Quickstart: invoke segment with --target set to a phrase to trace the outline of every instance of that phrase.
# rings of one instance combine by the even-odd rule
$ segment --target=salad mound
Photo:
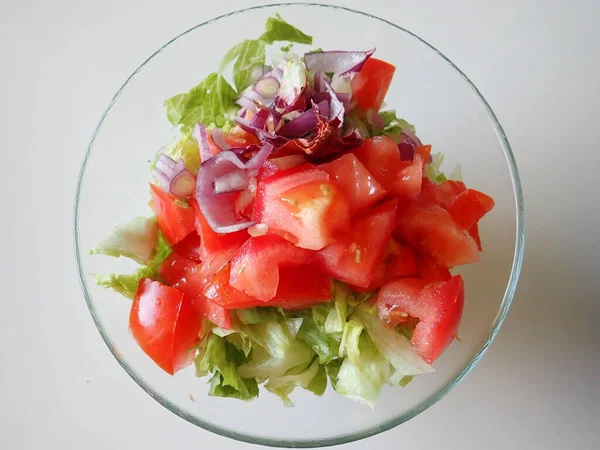
[[[285,405],[293,405],[290,395],[297,386],[321,396],[329,383],[339,394],[373,407],[384,384],[406,386],[414,376],[434,372],[432,364],[456,337],[464,303],[463,278],[450,272],[455,266],[477,262],[482,249],[477,222],[495,206],[490,196],[464,186],[457,168],[449,179],[439,170],[443,159],[420,141],[414,127],[383,104],[396,67],[374,57],[375,49],[352,51],[313,50],[295,54],[297,46],[312,46],[312,38],[277,16],[268,19],[261,37],[244,41],[226,52],[220,67],[189,92],[176,95],[165,102],[168,120],[182,132],[179,137],[160,151],[152,163],[151,200],[152,216],[134,218],[95,246],[91,252],[131,258],[141,265],[134,273],[97,276],[96,282],[133,300],[128,328],[143,351],[162,369],[172,375],[193,362],[198,376],[209,376],[209,395],[249,400],[259,396],[259,385],[280,397]]]

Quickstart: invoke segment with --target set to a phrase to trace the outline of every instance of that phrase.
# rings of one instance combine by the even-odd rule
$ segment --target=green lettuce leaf
[[[359,344],[361,335],[364,327],[360,320],[354,316],[345,324],[341,342],[339,348],[339,357],[345,357],[354,363],[357,363],[360,357],[360,353]]]
[[[325,365],[326,374],[331,383],[332,386],[335,390],[337,385],[339,372],[344,359],[339,358],[331,361]]]
[[[165,101],[169,121],[176,126],[181,126],[181,130],[185,133],[189,133],[194,125],[199,122],[205,124],[207,128],[220,128],[227,132],[232,127],[234,118],[239,106],[234,103],[238,95],[221,74],[212,72],[206,79],[187,93],[175,95]]]
[[[103,254],[115,257],[123,256],[132,259],[141,264],[148,263],[154,252],[158,236],[158,228],[156,216],[150,217],[139,217],[135,218],[124,225],[114,228],[108,237],[98,243],[90,250],[90,254]]]
[[[394,369],[394,380],[398,382],[405,376],[410,375],[416,375],[435,372],[433,367],[426,363],[410,346],[410,341],[403,335],[385,326],[383,322],[377,317],[363,310],[359,309],[355,312],[363,324],[372,342],[381,354],[390,362]]]
[[[446,176],[444,174],[440,169],[441,166],[444,160],[444,154],[440,153],[430,155],[432,156],[432,161],[425,166],[425,175],[430,181],[434,183],[439,184],[447,180]]]
[[[249,361],[243,364],[239,368],[239,373],[246,378],[256,378],[260,380],[264,380],[281,375],[293,368],[310,362],[314,358],[315,354],[304,342],[294,339],[283,356],[282,358],[273,357],[263,348],[259,346],[253,346]]]
[[[325,331],[324,325],[328,312],[322,317],[323,311],[313,307],[313,317],[305,317],[297,337],[307,343],[319,357],[319,362],[323,364],[329,362],[338,355],[339,349],[339,343],[334,337]],[[319,318],[320,313],[321,317]]]
[[[382,134],[390,137],[394,139],[398,139],[402,133],[405,128],[414,134],[416,132],[414,126],[403,119],[397,117],[395,110],[388,110],[386,111],[380,111],[379,114],[383,120],[384,126],[382,130],[380,130],[378,134]]]
[[[266,389],[280,397],[285,406],[294,406],[293,402],[289,399],[289,396],[293,391],[297,387],[307,388],[315,378],[319,372],[319,364],[316,360],[307,367],[300,366],[299,368],[289,370],[286,374],[279,376],[271,377],[265,384]],[[320,385],[315,387],[320,388]]]
[[[255,307],[257,308],[239,309],[235,311],[240,322],[247,325],[251,325],[261,323],[272,321],[282,320],[283,316],[280,311],[276,308],[270,307]]]
[[[228,51],[221,62],[220,72],[224,72],[225,68],[235,60],[233,68],[233,77],[234,85],[239,93],[251,85],[253,81],[252,76],[257,69],[261,69],[265,62],[265,41],[260,40],[245,40],[235,46]]]
[[[379,352],[366,333],[362,333],[359,339],[359,357],[352,359],[348,357],[344,359],[337,375],[337,382],[334,387],[338,393],[349,398],[363,403],[373,408],[382,388],[392,373],[390,362]]]
[[[194,174],[198,173],[201,162],[198,144],[195,139],[188,135],[184,135],[184,136],[175,140],[160,151],[152,162],[151,166],[151,170],[154,170],[156,162],[161,153],[171,158],[176,162],[183,159],[187,170]]]
[[[97,284],[106,288],[110,288],[133,300],[140,280],[144,278],[150,278],[155,280],[159,280],[158,269],[161,263],[168,257],[172,250],[168,242],[165,238],[163,234],[159,231],[157,235],[156,245],[154,249],[154,256],[146,265],[139,268],[133,273],[129,274],[121,274],[95,275],[95,280]]]
[[[201,376],[207,373],[214,374],[210,380],[210,386],[209,395],[213,396],[237,398],[243,400],[250,400],[258,396],[258,384],[254,378],[243,379],[239,374],[237,368],[247,359],[245,355],[223,337],[212,334],[207,339],[207,343],[205,351],[196,357],[195,362],[197,375]]]
[[[315,376],[305,388],[307,390],[318,396],[322,396],[327,388],[327,374],[325,366],[321,364],[318,365],[318,370]]]
[[[304,33],[295,27],[283,20],[279,14],[275,14],[277,16],[268,18],[265,27],[265,32],[261,35],[259,39],[269,44],[271,44],[276,41],[285,41],[311,45],[313,41],[312,37]]]

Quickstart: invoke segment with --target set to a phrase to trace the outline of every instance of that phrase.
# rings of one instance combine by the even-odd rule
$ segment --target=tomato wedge
[[[364,64],[360,71],[354,77],[351,82],[353,100],[358,108],[366,111],[369,110],[379,111],[390,85],[396,69],[394,66],[384,61],[370,57]]]
[[[423,175],[423,165],[421,155],[416,154],[413,161],[402,161],[396,142],[387,136],[376,136],[367,140],[353,151],[357,158],[364,164],[367,169],[383,186],[386,190],[393,194],[401,201],[413,200],[420,194]]]
[[[332,281],[328,276],[308,265],[296,267],[289,267],[280,269],[278,290],[274,298],[266,302],[257,299],[237,290],[230,285],[230,267],[226,266],[211,280],[204,292],[207,298],[227,309],[238,309],[269,306],[280,307],[286,310],[309,308],[318,304],[332,300]]]
[[[158,271],[162,279],[169,285],[174,285],[182,279],[187,272],[191,270],[199,264],[198,262],[181,255],[174,250],[161,264]]]
[[[276,294],[279,282],[279,268],[297,266],[309,263],[313,252],[297,247],[277,235],[263,235],[265,236],[250,237],[231,259],[231,268],[230,283],[232,287],[262,301],[271,300]]]
[[[373,209],[364,217],[354,224],[351,231],[334,243],[315,254],[315,263],[317,267],[334,278],[359,287],[368,288],[378,265],[382,262],[383,256],[394,226],[397,204],[396,199],[385,203]]]
[[[448,210],[458,225],[466,229],[470,229],[486,214],[491,211],[495,204],[494,200],[490,197],[483,193],[473,189],[468,189],[454,197],[449,203],[447,207]]]
[[[419,319],[414,331],[411,341],[411,345],[421,356],[426,362],[431,363],[440,356],[454,338],[458,329],[464,306],[464,286],[462,277],[458,275],[446,281],[428,284],[419,291],[419,287],[423,285],[423,281],[418,279],[404,279],[386,285],[381,289],[375,302],[378,306],[383,318],[389,317],[388,313],[392,311],[399,315],[403,313]]]
[[[243,230],[232,233],[222,234],[214,232],[204,217],[196,201],[193,198],[190,202],[194,211],[195,219],[195,226],[201,240],[200,251],[200,257],[203,262],[205,275],[210,278],[220,270],[231,258],[238,249],[249,237],[247,230]]]
[[[482,245],[479,233],[479,229],[478,224],[473,225],[469,230],[469,233],[476,243],[480,252],[482,251]]]
[[[159,227],[162,232],[169,243],[173,245],[182,240],[190,233],[194,230],[194,214],[193,210],[172,194],[165,192],[157,185],[150,184],[152,195],[152,207],[157,217]]]
[[[172,247],[174,252],[182,256],[196,261],[200,261],[200,246],[201,244],[199,234],[195,231],[193,231],[187,235],[187,236]]]
[[[436,264],[444,268],[449,269],[457,265],[472,263],[479,261],[479,254],[477,244],[467,231],[456,224],[450,213],[438,205],[421,202],[414,202],[399,211],[397,219],[399,235],[414,248],[431,256]]]
[[[130,313],[129,326],[131,333],[144,352],[160,367],[171,375],[191,363],[195,353],[191,349],[198,340],[198,336],[202,323],[202,317],[195,309],[193,302],[176,289],[147,278],[140,281]]]
[[[445,208],[446,208],[451,200],[457,195],[466,190],[466,186],[463,182],[451,180],[447,180],[439,184],[436,184],[430,181],[426,178],[424,178],[422,184],[422,190],[419,198],[425,202],[438,204]]]
[[[351,214],[353,215],[372,206],[382,199],[386,194],[385,190],[381,185],[358,159],[354,154],[348,153],[328,163],[320,165],[319,169],[323,170],[328,173],[330,177],[346,195],[349,201]]]
[[[350,214],[348,201],[339,188],[329,181],[329,176],[325,171],[317,169],[310,165],[305,165],[280,171],[258,183],[254,214],[254,222],[267,224],[269,234],[278,234],[301,248],[317,250],[334,241],[336,235],[349,229],[350,221]]]

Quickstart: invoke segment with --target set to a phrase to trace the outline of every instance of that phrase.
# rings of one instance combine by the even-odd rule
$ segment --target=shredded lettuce
[[[265,384],[265,388],[269,391],[275,394],[281,398],[285,406],[295,406],[289,398],[289,396],[296,387],[308,388],[310,384],[315,378],[319,372],[319,364],[316,360],[307,367],[301,366],[291,369],[283,375],[270,378]],[[320,392],[321,385],[316,386],[318,392]],[[312,388],[316,388],[314,384]],[[322,381],[318,382],[322,384]]]
[[[109,236],[99,242],[90,250],[90,254],[103,254],[115,257],[123,256],[134,260],[140,264],[144,264],[148,263],[154,252],[158,236],[158,228],[156,216],[150,217],[139,217],[135,218],[124,225],[114,228]]]
[[[356,358],[345,358],[341,366],[337,375],[337,381],[335,389],[339,394],[363,403],[367,405],[373,409],[382,387],[391,375],[392,371],[390,362],[379,352],[366,333],[361,333],[358,344],[358,352],[359,356]]]
[[[383,129],[379,133],[390,137],[394,139],[398,139],[402,133],[405,128],[414,134],[416,131],[414,126],[403,119],[397,117],[395,110],[388,110],[386,111],[380,111],[379,114],[383,120],[384,125]]]
[[[222,61],[220,71],[223,72],[227,66],[235,60],[233,68],[233,78],[234,84],[238,92],[242,91],[252,84],[255,80],[253,74],[264,66],[265,62],[265,42],[259,39],[257,40],[245,40],[235,46],[228,51]]]
[[[405,376],[410,375],[416,375],[434,372],[434,369],[421,358],[415,351],[410,348],[410,341],[403,335],[385,326],[383,322],[377,317],[363,310],[359,309],[355,313],[360,319],[371,340],[381,354],[387,358],[394,368],[394,376],[400,379]]]
[[[261,35],[259,39],[269,44],[271,44],[277,41],[285,41],[311,45],[313,41],[313,37],[304,33],[297,28],[283,20],[283,19],[278,13],[273,17],[268,18],[265,27],[265,32]]]
[[[298,338],[306,342],[319,357],[320,363],[326,363],[335,357],[337,357],[339,346],[339,341],[325,331],[324,325],[319,325],[314,317],[306,317],[303,322],[298,334]]]
[[[106,288],[110,288],[127,297],[133,299],[140,280],[144,278],[159,279],[158,270],[161,263],[168,257],[172,250],[168,242],[162,233],[158,230],[156,244],[154,248],[154,257],[145,265],[137,269],[134,273],[128,274],[95,275],[95,280],[97,284]]]
[[[237,368],[247,359],[243,352],[241,352],[232,344],[222,337],[212,334],[208,338],[206,348],[203,353],[198,355],[195,360],[196,372],[198,376],[203,376],[209,373],[213,375],[210,381],[210,386],[209,395],[213,396],[237,398],[243,400],[250,400],[257,397],[259,392],[257,382],[253,377],[243,378],[239,375]]]
[[[272,321],[280,320],[284,317],[280,311],[276,308],[270,307],[255,307],[257,308],[239,309],[235,311],[240,322],[246,325],[250,325]]]
[[[275,376],[281,375],[294,367],[306,364],[314,358],[314,353],[304,342],[294,339],[291,343],[287,350],[281,358],[274,357],[260,346],[253,346],[250,360],[240,366],[239,373],[244,377],[252,377],[261,380],[265,380]]]
[[[444,156],[443,153],[431,154],[432,161],[425,166],[425,176],[433,183],[439,184],[447,180],[447,179],[443,172],[441,172],[440,168],[444,160]]]
[[[232,128],[234,118],[238,108],[235,102],[238,95],[221,74],[217,73],[211,73],[198,85],[186,93],[176,95],[166,100],[167,116],[170,122],[176,126],[181,126],[182,132],[189,133],[194,125],[199,122],[203,123],[210,129],[218,127],[227,132]]]
[[[357,317],[354,316],[345,324],[341,342],[339,348],[339,357],[346,357],[353,362],[357,363],[360,357],[359,342],[364,327],[362,323]]]

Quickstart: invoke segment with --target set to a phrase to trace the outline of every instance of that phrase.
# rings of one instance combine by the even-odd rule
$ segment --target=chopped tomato
[[[308,263],[312,255],[311,251],[297,247],[278,236],[272,235],[265,235],[249,238],[231,259],[231,269],[230,282],[231,286],[245,293],[262,301],[271,300],[276,294],[279,282],[279,268],[297,266]]]
[[[329,176],[325,171],[316,169],[308,164],[290,169],[279,171],[275,174],[259,182],[255,204],[254,219],[255,223],[263,223],[267,225],[269,234],[278,234],[301,248],[317,250],[332,242],[338,234],[348,230],[350,223],[350,215],[348,201],[339,188],[329,181]]]
[[[144,352],[160,367],[168,373],[173,374],[190,363],[194,357],[193,345],[197,342],[202,322],[202,317],[196,310],[192,301],[176,289],[147,278],[140,281],[130,313],[129,326],[131,333]]]
[[[180,241],[172,247],[174,252],[182,256],[196,261],[200,261],[200,237],[196,231],[191,231],[184,239]]]
[[[393,280],[395,279],[416,276],[419,272],[413,249],[409,247],[401,247],[396,255],[392,255],[386,266],[385,278],[388,280]]]
[[[424,167],[427,163],[430,157],[432,145],[421,145],[420,146],[416,146],[414,149],[415,154],[420,154],[422,160],[422,164]]]
[[[469,233],[471,236],[475,241],[477,243],[478,249],[481,253],[482,249],[482,246],[480,237],[479,232],[478,223],[474,225],[469,229]]]
[[[193,198],[190,202],[192,205],[195,217],[195,226],[201,240],[200,251],[200,257],[204,265],[204,273],[208,278],[216,273],[226,264],[241,245],[248,239],[249,235],[247,231],[243,230],[233,233],[221,234],[214,232],[202,214],[196,201]]]
[[[159,265],[159,274],[166,283],[170,285],[174,285],[180,281],[188,271],[197,266],[198,262],[183,256],[174,251]]]
[[[362,163],[358,160],[354,154],[348,153],[338,158],[331,162],[319,166],[319,169],[323,170],[328,173],[330,177],[346,195],[350,203],[350,210],[353,215],[358,212],[374,205],[384,197],[386,192],[379,182],[375,179]]]
[[[454,197],[449,203],[447,207],[448,210],[458,225],[466,229],[470,229],[486,214],[494,207],[495,203],[492,198],[481,192],[472,189],[468,189]]]
[[[402,305],[418,302],[419,296],[427,284],[427,281],[417,278],[405,278],[386,284],[379,292],[373,303],[378,307],[379,316],[388,326],[392,328],[408,319],[408,313]]]
[[[186,203],[170,193],[163,191],[158,185],[150,184],[152,192],[152,207],[157,217],[159,227],[162,232],[169,243],[173,245],[182,240],[190,233],[194,230],[194,212]]]
[[[397,219],[398,226],[397,231],[402,238],[414,248],[431,256],[436,264],[444,268],[449,269],[457,265],[472,263],[479,260],[478,248],[476,243],[466,230],[457,225],[448,211],[438,205],[421,202],[415,202],[399,211]]]
[[[280,269],[278,289],[275,297],[266,303],[234,288],[230,284],[230,266],[228,265],[221,270],[211,281],[207,286],[204,292],[205,296],[226,309],[235,309],[268,306],[282,307],[287,310],[309,308],[318,304],[332,300],[332,283],[329,277],[308,265],[296,267],[288,267]]]
[[[418,272],[422,279],[430,282],[437,281],[444,281],[450,279],[452,275],[448,269],[444,267],[442,267],[435,263],[432,257],[426,254],[419,254],[416,259],[416,263],[418,268]]]
[[[387,311],[403,312],[408,315],[420,319],[414,331],[411,341],[411,345],[421,356],[426,362],[431,363],[441,355],[453,339],[456,334],[462,314],[464,303],[464,288],[462,276],[458,275],[446,281],[429,284],[419,291],[419,287],[423,282],[417,279],[404,279],[386,285],[380,290],[376,302],[384,318]]]
[[[426,202],[438,204],[445,208],[446,208],[451,200],[457,195],[466,190],[466,187],[464,183],[459,181],[447,180],[439,184],[436,184],[430,181],[425,177],[423,181],[420,199]]]
[[[411,200],[417,197],[420,193],[423,174],[422,159],[420,155],[416,154],[413,161],[402,161],[396,142],[386,136],[378,136],[368,139],[366,139],[364,143],[353,151],[357,158],[364,164],[367,169],[383,186],[388,191],[396,196],[402,201]]]
[[[388,243],[394,226],[397,204],[396,199],[385,203],[375,208],[353,225],[351,231],[337,241],[316,253],[315,258],[315,265],[334,278],[356,286],[365,288],[369,287],[378,266],[382,261],[385,250]]]
[[[371,57],[365,63],[359,72],[352,79],[351,84],[353,99],[357,107],[365,111],[370,110],[379,111],[390,85],[396,68],[392,65],[384,61]]]
[[[362,287],[358,286],[350,285],[351,290],[357,292],[361,293],[370,291],[378,289],[386,283],[386,265],[384,262],[380,262],[377,266],[374,271],[370,282],[367,287]]]

